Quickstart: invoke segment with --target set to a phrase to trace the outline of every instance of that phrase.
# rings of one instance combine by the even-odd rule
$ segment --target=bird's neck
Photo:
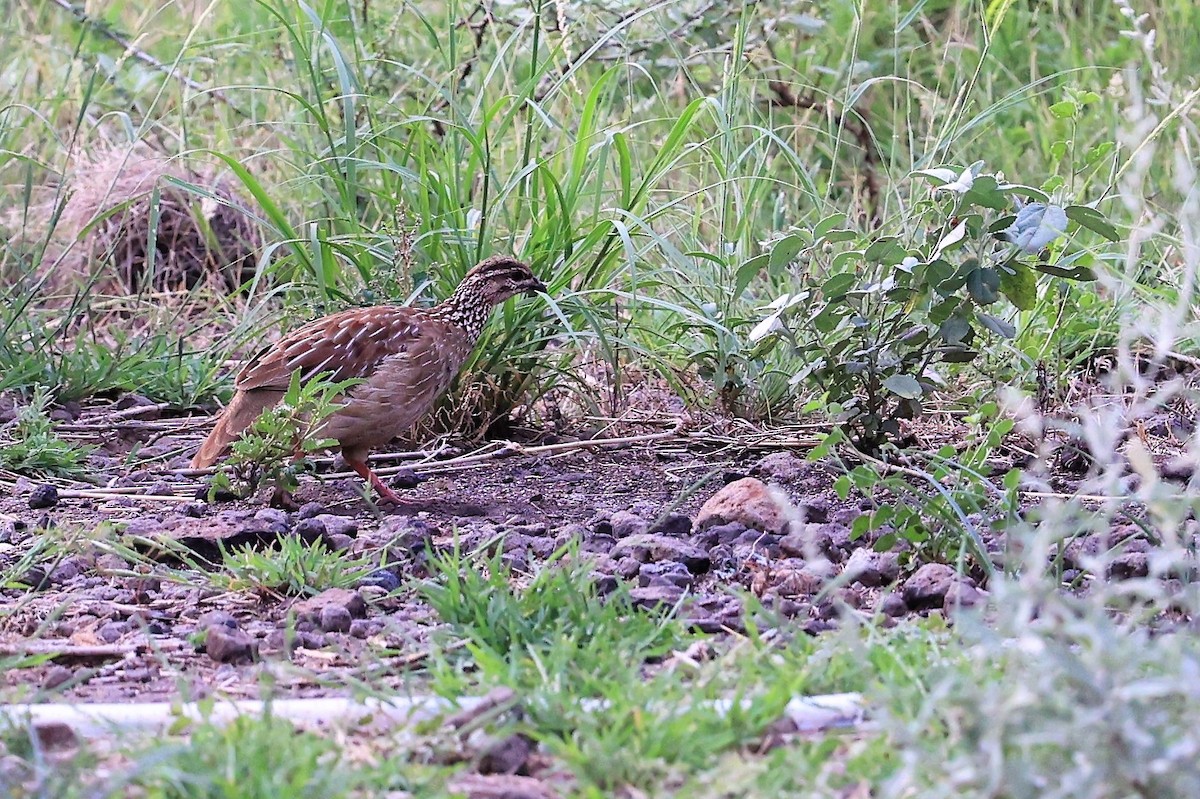
[[[490,315],[493,306],[475,286],[469,283],[463,283],[444,301],[431,309],[431,314],[464,330],[472,341],[480,337]]]

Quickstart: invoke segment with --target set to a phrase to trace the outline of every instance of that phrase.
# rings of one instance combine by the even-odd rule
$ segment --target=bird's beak
[[[540,293],[547,293],[547,288],[541,281],[534,279],[526,287],[524,292],[525,296],[532,297]]]

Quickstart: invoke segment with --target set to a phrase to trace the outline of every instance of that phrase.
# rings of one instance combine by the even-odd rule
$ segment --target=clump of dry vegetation
[[[163,291],[189,290],[201,286],[225,293],[233,292],[254,273],[262,236],[253,212],[236,190],[233,177],[213,170],[196,169],[179,158],[170,158],[142,145],[131,147],[108,147],[77,158],[61,182],[42,187],[44,197],[7,222],[15,241],[31,247],[46,246],[36,278],[48,298],[87,289],[102,295],[119,296],[148,290]]]

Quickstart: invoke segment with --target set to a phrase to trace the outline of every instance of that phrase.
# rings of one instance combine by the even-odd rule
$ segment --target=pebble
[[[350,631],[353,619],[345,606],[331,604],[323,607],[320,612],[319,625],[322,632],[335,632],[344,633]]]
[[[775,486],[770,486],[755,478],[747,477],[728,484],[707,500],[698,513],[695,520],[696,528],[702,530],[708,527],[739,521],[747,527],[781,535],[786,534],[792,525],[792,521],[799,518],[799,512],[782,489]]]
[[[56,689],[70,681],[74,676],[72,670],[60,664],[54,664],[49,667],[42,681],[42,688],[46,690],[51,690]]]
[[[357,533],[358,529],[358,523],[353,519],[348,517],[323,513],[312,518],[324,524],[325,531],[327,536],[341,535],[350,537],[354,537]]]
[[[401,581],[399,577],[389,569],[376,569],[360,579],[359,586],[372,586],[380,588],[389,593],[398,590],[401,586]]]
[[[688,536],[692,531],[692,521],[689,516],[679,513],[669,513],[656,524],[651,527],[649,532],[674,537]]]
[[[666,605],[673,606],[680,601],[685,593],[684,589],[674,584],[666,583],[649,586],[633,588],[630,592],[630,598],[634,606],[646,609],[651,609]]]
[[[613,548],[611,555],[615,558],[631,556],[642,562],[662,560],[680,561],[694,574],[706,573],[711,567],[711,559],[708,551],[687,541],[660,535],[647,533],[623,539]]]
[[[257,653],[257,648],[253,639],[243,630],[229,627],[222,624],[215,624],[206,628],[205,635],[205,650],[211,659],[219,663],[225,663],[248,662],[254,659]]]
[[[903,599],[911,610],[925,610],[943,606],[947,593],[955,582],[960,579],[956,571],[950,566],[940,563],[925,563],[905,581],[902,590]]]
[[[648,533],[649,523],[641,517],[626,511],[617,511],[610,517],[611,533],[616,539],[623,539]]]
[[[861,546],[851,553],[845,564],[844,573],[863,586],[874,587],[890,584],[898,578],[900,570],[899,555],[893,552],[877,552]]]
[[[40,484],[31,491],[28,498],[28,507],[32,509],[44,509],[53,507],[57,505],[59,501],[58,489],[53,484]]]
[[[673,561],[640,564],[638,579],[640,587],[659,583],[657,581],[663,581],[682,588],[689,588],[695,583],[695,576],[681,563]]]

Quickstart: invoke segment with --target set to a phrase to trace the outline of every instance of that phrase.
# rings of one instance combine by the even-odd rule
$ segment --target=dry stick
[[[195,497],[185,496],[131,493],[120,491],[90,490],[72,490],[68,489],[57,491],[59,498],[76,499],[135,499],[143,501],[174,503],[188,503],[196,501]]]
[[[160,61],[152,55],[140,49],[131,42],[127,41],[102,21],[89,16],[84,10],[76,7],[67,0],[52,0],[57,6],[73,15],[82,25],[98,32],[121,46],[138,60],[172,77],[199,94],[207,94],[232,107],[232,103],[219,90],[211,89],[181,73],[175,68]]]

